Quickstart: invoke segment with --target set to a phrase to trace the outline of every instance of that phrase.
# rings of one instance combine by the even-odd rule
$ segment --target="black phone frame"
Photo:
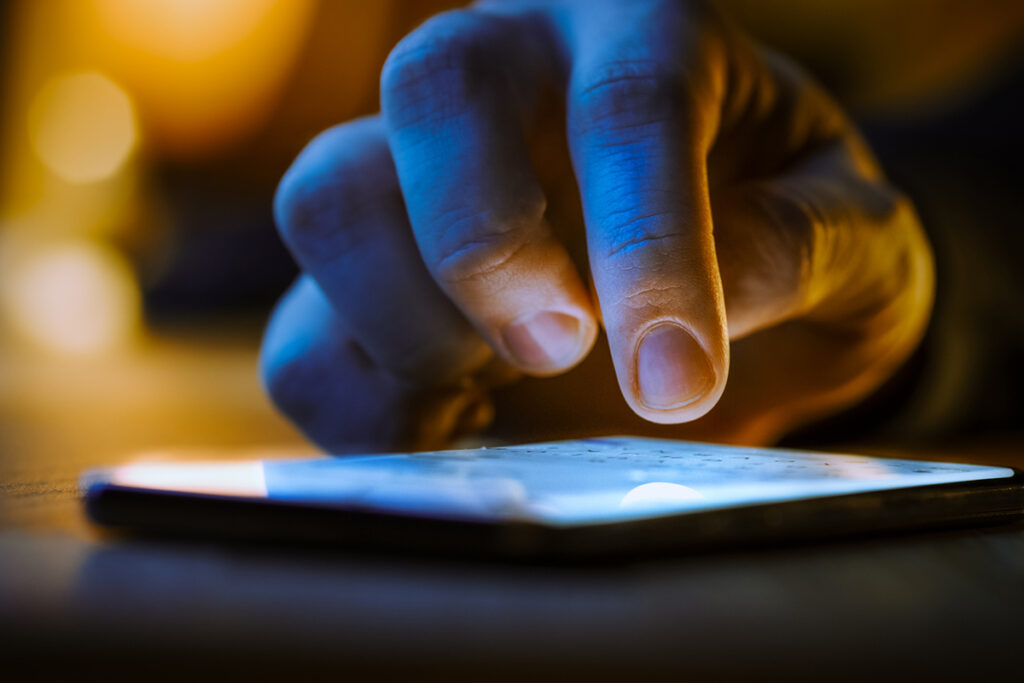
[[[93,479],[84,493],[85,511],[95,523],[115,530],[166,536],[372,549],[444,555],[530,560],[563,561],[622,558],[720,548],[807,541],[1011,522],[1024,518],[1024,472],[1015,469],[1012,477],[921,486],[748,505],[615,522],[557,526],[531,521],[483,521],[428,517],[334,505],[173,492],[127,487]]]

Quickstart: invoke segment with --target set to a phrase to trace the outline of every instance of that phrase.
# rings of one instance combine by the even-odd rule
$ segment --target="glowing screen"
[[[928,485],[1011,477],[1014,471],[1007,468],[770,449],[760,449],[626,437],[617,437],[516,446],[416,453],[220,463],[136,463],[88,475],[84,484],[104,483],[131,488],[280,501],[433,517],[500,521],[514,519],[557,525],[600,523],[737,506]]]

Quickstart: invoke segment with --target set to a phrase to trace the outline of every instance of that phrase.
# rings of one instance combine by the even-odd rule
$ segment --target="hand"
[[[266,384],[277,405],[321,446],[336,451],[439,445],[489,422],[491,389],[520,377],[564,374],[588,356],[603,324],[622,404],[652,423],[687,423],[713,410],[701,435],[732,441],[761,441],[858,399],[880,384],[914,348],[927,321],[933,288],[931,254],[910,203],[888,184],[864,144],[835,104],[790,62],[757,48],[703,1],[493,1],[436,16],[401,41],[389,56],[381,77],[381,114],[328,129],[305,149],[281,182],[274,208],[281,233],[304,273],[278,306],[266,334],[262,362]],[[600,381],[563,400],[587,405]],[[543,393],[528,404],[537,411],[553,410]]]

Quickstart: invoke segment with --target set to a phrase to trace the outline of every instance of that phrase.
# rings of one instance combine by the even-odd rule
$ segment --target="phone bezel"
[[[919,486],[749,505],[612,522],[557,526],[527,521],[486,522],[436,518],[311,503],[139,489],[93,480],[83,495],[87,514],[94,522],[110,528],[151,534],[351,548],[368,548],[432,554],[529,559],[564,560],[622,557],[696,550],[726,546],[744,546],[1008,522],[1024,517],[1024,472],[1014,469],[1012,477]]]

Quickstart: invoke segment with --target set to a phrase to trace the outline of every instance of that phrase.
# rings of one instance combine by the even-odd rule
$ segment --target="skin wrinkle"
[[[541,192],[537,200],[520,202],[518,208],[500,213],[494,210],[449,218],[449,214],[458,214],[466,211],[464,206],[452,206],[449,210],[430,216],[430,224],[446,226],[436,239],[438,251],[447,252],[442,256],[434,255],[432,268],[445,282],[452,283],[480,278],[498,269],[526,246],[535,231],[529,227],[540,225],[548,203]],[[469,272],[465,274],[460,273],[467,267],[463,261],[483,261],[482,271],[477,265],[468,268]],[[493,251],[503,252],[511,248],[511,252],[494,255]],[[487,232],[481,230],[480,226],[488,226]],[[503,244],[513,238],[515,243]],[[486,261],[492,261],[494,265],[488,265]],[[468,224],[471,228],[461,229]]]
[[[575,136],[581,137],[627,131],[633,128],[670,123],[674,125],[689,118],[690,112],[710,110],[695,94],[691,83],[698,78],[688,69],[667,69],[657,66],[654,73],[637,72],[629,73],[631,62],[602,65],[603,74],[589,75],[589,85],[580,93],[574,95],[570,112],[570,131]]]
[[[389,111],[393,113],[387,117],[387,127],[390,134],[401,134],[409,129],[426,128],[431,129],[434,135],[440,138],[448,139],[452,137],[450,130],[457,129],[465,122],[472,122],[471,118],[463,108],[451,111],[446,111],[441,107],[408,106],[408,111],[402,111],[401,106],[393,106]],[[428,147],[437,140],[422,139],[418,141],[410,141],[410,146],[414,148],[418,146]]]
[[[622,150],[616,150],[599,160],[603,168],[591,172],[591,177],[587,178],[584,186],[584,193],[593,192],[587,188],[596,185],[603,186],[605,195],[614,200],[606,202],[600,207],[603,215],[628,212],[633,201],[644,195],[657,201],[657,197],[653,196],[658,191],[645,188],[648,179],[657,174],[657,168],[640,154],[627,154],[625,145]],[[625,163],[632,158],[638,158],[637,162],[633,164]],[[635,143],[628,148],[642,147],[642,143]],[[626,172],[631,165],[633,173]],[[590,207],[584,207],[585,215]],[[666,200],[671,201],[666,191]]]
[[[670,218],[664,214],[653,214],[645,216],[638,216],[615,228],[617,238],[613,247],[604,254],[608,260],[638,249],[650,247],[659,242],[668,241],[677,243],[683,237],[679,231],[670,231],[663,234],[659,234],[649,231],[644,231],[637,226],[633,231],[633,235],[625,239],[617,233],[624,232],[635,225],[659,218]]]
[[[654,302],[659,300],[670,300],[675,301],[684,300],[691,295],[692,288],[680,286],[660,286],[651,284],[646,286],[641,290],[623,295],[612,302],[617,306],[622,306],[630,309],[634,312],[654,309],[659,310],[664,307]]]
[[[775,229],[771,235],[784,244],[779,248],[759,252],[768,256],[766,265],[775,266],[784,261],[784,268],[772,268],[773,281],[778,284],[780,272],[786,281],[783,289],[795,302],[795,313],[814,304],[809,292],[813,282],[820,281],[820,273],[825,272],[817,265],[823,262],[822,254],[832,254],[834,248],[829,244],[830,227],[825,216],[814,203],[800,196],[779,194],[779,184],[763,189],[751,197]],[[787,206],[780,205],[780,199],[785,202]],[[761,244],[769,243],[765,239]]]
[[[818,235],[811,243],[819,245],[811,250],[816,255],[807,261],[812,264],[813,272],[807,272],[800,280],[805,283],[821,282],[828,280],[835,281],[835,272],[852,272],[849,263],[849,254],[866,252],[863,248],[844,249],[834,244],[835,238],[848,232],[847,226],[864,225],[862,220],[849,214],[849,203],[841,199],[829,202],[834,208],[830,212],[822,210],[819,203],[820,197],[831,195],[839,197],[849,197],[852,190],[859,193],[859,188],[865,188],[866,194],[861,193],[860,206],[870,205],[866,197],[879,194],[877,188],[867,189],[867,185],[854,176],[844,182],[844,187],[821,180],[821,174],[815,167],[828,158],[833,166],[846,150],[846,146],[833,144],[816,153],[810,162],[805,160],[801,165],[800,174],[806,176],[811,185],[801,185],[798,177],[793,177],[787,182],[771,184],[777,194],[799,208],[797,213],[807,216],[815,229],[806,233]],[[776,204],[766,200],[763,207],[768,215],[777,215]],[[777,233],[784,236],[787,225],[792,226],[791,221],[777,220],[781,228]],[[812,199],[810,189],[812,185],[818,189],[814,193],[819,200]],[[817,302],[809,300],[809,307]],[[837,211],[847,215],[839,217]]]
[[[838,109],[804,72],[769,50],[762,49],[762,59],[752,58],[756,65],[748,67],[756,74],[746,95],[748,100],[741,116],[726,122],[709,156],[710,173],[714,187],[720,186],[725,178],[735,181],[764,179],[788,172],[792,164],[814,155],[816,148],[844,142],[853,129]],[[747,150],[761,144],[768,139],[778,151],[766,150],[754,156],[765,160],[755,167],[723,173],[722,164],[729,165],[725,158],[739,158],[738,149]],[[786,134],[778,135],[780,129]]]
[[[645,60],[626,60],[606,62],[602,68],[605,73],[604,77],[599,77],[577,94],[577,98],[584,101],[596,92],[620,83],[635,84],[642,83],[654,83],[660,92],[663,82],[674,80],[673,75],[677,76],[681,69],[665,69],[660,61],[652,59]]]
[[[472,236],[501,238],[513,233],[517,226],[529,224],[531,219],[527,217],[531,212],[524,212],[523,216],[517,219],[510,216],[511,212],[500,213],[493,209],[478,211],[463,205],[453,205],[443,210],[430,214],[425,218],[430,224],[445,226],[439,236],[441,241],[453,241],[452,245],[438,245],[440,251],[456,252],[464,240],[460,238],[464,233]],[[489,226],[490,232],[483,232],[478,229],[459,230],[467,225],[474,226]]]
[[[643,140],[643,136],[636,138],[627,138],[619,140],[602,140],[601,145],[602,149],[627,149],[637,145],[639,141]],[[616,130],[627,130],[635,128],[645,128],[657,125],[664,122],[656,122],[654,123],[647,123],[624,126]]]
[[[627,180],[619,185],[608,189],[608,193],[621,197],[620,201],[625,204],[664,203],[679,201],[678,190],[664,190],[644,187],[639,183]],[[609,220],[621,216],[626,216],[635,213],[635,209],[625,207],[623,208],[606,208],[602,214],[602,220]]]
[[[421,156],[421,149],[433,149],[439,146],[454,148],[457,143],[464,142],[470,136],[478,136],[480,132],[476,125],[477,121],[473,115],[478,112],[474,107],[485,105],[493,107],[500,96],[510,94],[508,90],[493,89],[488,97],[479,99],[472,103],[466,103],[456,113],[439,112],[423,107],[418,116],[407,116],[400,122],[395,122],[395,112],[390,108],[386,117],[388,131],[393,153],[396,139],[400,140],[405,154],[412,156]],[[460,159],[463,163],[471,164],[477,162],[473,156]],[[429,130],[430,137],[423,136],[416,131]],[[504,116],[507,112],[501,111],[500,115]],[[518,123],[514,129],[519,130]],[[492,116],[499,115],[491,112]]]
[[[682,231],[667,231],[661,234],[643,234],[636,231],[630,238],[615,240],[610,247],[601,253],[605,257],[604,261],[617,271],[639,269],[651,269],[657,264],[668,264],[667,259],[678,257],[683,253],[686,233]],[[652,246],[659,242],[668,242],[668,249],[660,249],[644,250],[643,246]],[[636,258],[640,258],[640,265],[635,268],[632,264]],[[669,221],[669,225],[678,225],[679,220]],[[692,267],[698,265],[692,261],[684,265]],[[690,252],[691,258],[699,252]],[[591,245],[592,252],[598,245]],[[680,268],[685,264],[679,263]],[[657,255],[657,262],[653,257]]]
[[[837,321],[826,315],[811,315],[810,319],[822,324],[844,329],[864,330],[870,333],[869,337],[883,345],[886,341],[880,337],[886,334],[906,333],[906,325],[900,324],[907,316],[920,309],[913,304],[917,290],[907,284],[921,276],[917,269],[924,268],[930,272],[930,257],[913,258],[914,251],[896,250],[897,267],[890,266],[884,270],[888,277],[877,279],[875,288],[866,288],[867,294],[854,299]],[[826,308],[824,313],[831,313]]]
[[[638,210],[634,207],[652,204],[659,205],[681,205],[680,211],[693,214],[692,204],[685,202],[678,189],[663,189],[646,186],[643,181],[651,175],[643,165],[635,166],[631,175],[617,168],[617,162],[602,159],[603,171],[607,176],[592,179],[595,184],[599,183],[604,186],[604,194],[612,199],[605,202],[601,215],[594,217],[602,225],[615,225],[618,216],[629,216]],[[609,181],[618,181],[615,185],[608,186]],[[608,228],[614,232],[616,228]]]
[[[888,202],[891,208],[888,216],[877,216],[870,212],[851,213],[847,202],[834,202],[836,207],[828,217],[830,229],[822,230],[816,243],[813,260],[815,272],[810,281],[832,282],[831,298],[821,298],[806,310],[816,316],[818,311],[831,312],[835,317],[856,319],[862,317],[851,309],[851,304],[872,308],[874,301],[887,299],[882,286],[894,271],[893,254],[899,257],[901,249],[894,249],[889,234],[894,231],[887,229],[900,221],[898,204]],[[853,242],[853,226],[858,226],[859,246]],[[840,294],[847,303],[841,307],[836,299]],[[863,278],[863,271],[875,273],[873,278]],[[862,183],[854,183],[853,188],[862,187]],[[898,235],[907,231],[897,230],[893,233]],[[858,256],[856,260],[850,258],[851,254]],[[885,262],[888,267],[878,267]],[[866,201],[861,207],[869,206]],[[880,190],[872,189],[873,194]]]
[[[382,101],[385,110],[388,130],[393,136],[423,128],[430,129],[435,136],[451,136],[453,131],[464,133],[466,126],[473,127],[472,103],[487,103],[493,101],[495,93],[502,92],[513,94],[512,90],[496,72],[489,77],[479,77],[484,82],[470,92],[452,86],[448,79],[438,75],[442,88],[436,83],[419,97],[410,98],[408,93],[400,95],[382,86]],[[418,144],[428,146],[438,141],[425,139],[409,142],[412,148]]]
[[[521,241],[508,251],[495,258],[492,251],[495,244],[508,250],[509,245],[484,239],[478,239],[466,243],[459,249],[443,258],[435,267],[441,281],[450,286],[460,285],[478,280],[484,279],[507,266],[529,246],[529,241]],[[481,256],[477,251],[490,246],[491,252],[485,251],[486,256]],[[479,265],[480,260],[486,262],[486,265]],[[467,266],[466,261],[473,265]]]
[[[410,98],[416,107],[436,98],[437,83],[444,83],[449,86],[446,93],[462,95],[464,99],[470,99],[479,94],[480,86],[490,87],[490,79],[505,69],[496,59],[492,45],[493,41],[501,41],[503,33],[493,30],[493,24],[497,19],[464,10],[453,10],[429,19],[421,29],[402,40],[392,51],[385,62],[381,76],[381,90],[393,98]]]
[[[542,64],[546,61],[537,57],[543,52],[526,38],[514,40],[515,49],[509,48],[508,33],[520,37],[522,30],[519,23],[498,15],[452,9],[429,20],[420,30],[400,41],[386,61],[381,76],[381,93],[393,115],[405,112],[397,123],[389,116],[394,132],[426,124],[450,125],[451,120],[461,118],[470,101],[485,99],[490,92],[501,91],[511,94],[520,120],[529,121],[537,105],[535,89],[524,86],[517,74],[530,73],[536,80],[542,76],[527,66],[532,63]],[[444,25],[446,33],[441,38],[421,35],[430,32],[431,24]],[[469,24],[466,36],[456,30],[460,24]],[[524,51],[534,59],[519,58]]]
[[[678,126],[678,117],[667,114],[661,117],[650,117],[636,121],[620,121],[611,126],[603,123],[580,127],[574,127],[570,134],[578,139],[587,140],[593,145],[595,140],[600,140],[601,148],[605,149],[626,148],[652,138],[650,134],[645,135],[637,132],[647,129],[657,132],[664,130],[666,126],[685,132],[686,126]],[[681,133],[679,137],[685,139],[696,139],[696,135]]]
[[[652,311],[648,316],[657,317],[664,316],[665,302],[686,301],[697,303],[693,298],[693,292],[696,288],[692,282],[688,282],[681,285],[658,285],[650,283],[644,285],[642,289],[624,294],[612,300],[613,305],[627,307],[634,313],[645,310]],[[690,326],[688,323],[684,323],[684,327]]]

